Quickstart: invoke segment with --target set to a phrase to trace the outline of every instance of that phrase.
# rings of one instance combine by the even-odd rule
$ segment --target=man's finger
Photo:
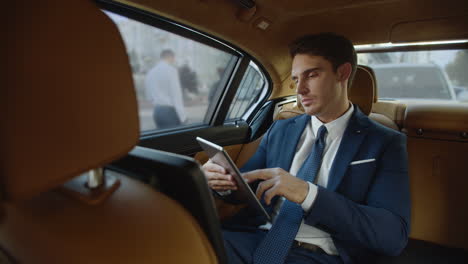
[[[203,165],[203,166],[205,170],[209,171],[216,172],[224,174],[226,173],[226,169],[221,166],[211,162],[208,162]]]
[[[223,174],[211,172],[207,173],[206,174],[208,180],[223,180],[230,181],[234,182],[233,179],[232,175],[228,174]]]
[[[260,170],[256,170],[245,173],[241,176],[249,183],[254,182],[254,181],[262,179],[263,180],[267,180],[271,178],[272,178],[273,175],[271,174],[269,169],[258,169]]]
[[[275,181],[271,179],[270,180],[266,180],[260,183],[257,188],[256,193],[257,198],[260,199],[265,191],[269,190],[275,183]]]
[[[236,186],[236,184],[235,183],[231,181],[219,180],[211,180],[209,183],[210,185],[215,186]]]
[[[264,195],[264,200],[267,205],[270,205],[271,201],[275,196],[280,194],[279,191],[279,186],[275,184],[273,184],[273,186],[266,191]]]

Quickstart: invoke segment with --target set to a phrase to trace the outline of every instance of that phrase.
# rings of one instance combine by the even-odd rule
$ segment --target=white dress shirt
[[[146,74],[145,85],[147,95],[155,106],[173,106],[181,122],[186,121],[186,116],[183,99],[182,89],[180,83],[178,71],[176,67],[163,60],[162,60]]]
[[[325,137],[325,147],[321,166],[319,170],[314,183],[308,182],[309,186],[309,191],[305,199],[301,205],[304,211],[308,211],[312,206],[317,195],[318,189],[317,185],[326,187],[328,182],[330,170],[349,120],[355,108],[351,103],[349,108],[344,114],[334,121],[324,124],[317,118],[314,115],[304,130],[298,143],[295,155],[289,172],[295,176],[310,153],[320,126],[324,125],[328,131]],[[323,249],[328,255],[338,255],[338,252],[330,236],[328,233],[306,224],[303,219],[295,239],[298,241],[316,245]],[[281,198],[283,199],[275,208],[274,217],[276,216],[285,198]],[[259,228],[268,229],[272,227],[270,223]]]

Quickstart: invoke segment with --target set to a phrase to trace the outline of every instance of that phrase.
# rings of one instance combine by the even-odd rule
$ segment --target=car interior
[[[291,79],[291,58],[288,52],[288,44],[302,35],[323,32],[335,32],[348,37],[355,45],[359,63],[354,81],[348,91],[350,100],[374,121],[406,135],[411,197],[411,230],[409,243],[399,256],[382,256],[377,263],[468,263],[468,194],[468,74],[468,3],[464,0],[336,0],[332,1],[200,0],[163,1],[159,0],[60,0],[27,1],[6,1],[3,18],[1,98],[4,116],[1,122],[2,146],[0,184],[0,263],[227,263],[220,223],[246,205],[226,203],[211,193],[201,168],[208,158],[196,141],[197,136],[223,146],[238,167],[242,167],[255,152],[264,134],[273,122],[303,114],[304,110],[297,98],[294,83]],[[183,101],[179,107],[187,117],[180,124],[169,128],[161,128],[153,119],[154,105],[147,90],[147,76],[160,61],[160,54],[169,48],[175,55]],[[428,71],[422,78],[416,72]]]

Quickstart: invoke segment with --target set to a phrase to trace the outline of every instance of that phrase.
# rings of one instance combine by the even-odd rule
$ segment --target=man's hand
[[[226,169],[214,163],[209,159],[202,167],[206,177],[209,187],[214,190],[218,191],[237,190],[237,185],[233,178],[233,176],[227,173]]]
[[[273,168],[269,169],[260,169],[245,173],[243,176],[249,183],[259,180],[265,180],[259,183],[256,194],[259,200],[265,192],[264,199],[267,205],[269,205],[274,196],[279,195],[284,197],[290,201],[300,204],[304,201],[308,193],[309,186],[307,182],[292,175],[280,168]]]

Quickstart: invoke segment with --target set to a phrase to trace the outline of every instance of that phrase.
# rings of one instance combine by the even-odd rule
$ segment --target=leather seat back
[[[367,115],[371,114],[372,106],[377,100],[376,82],[374,73],[372,69],[366,66],[360,65],[357,68],[355,77],[351,87],[348,88],[348,95],[351,102],[358,105],[362,112]]]
[[[0,101],[6,116],[1,122],[1,139],[0,177],[2,197],[0,204],[0,248],[16,263],[216,263],[217,259],[205,235],[195,220],[180,204],[148,186],[121,175],[104,173],[106,179],[101,187],[92,189],[86,185],[86,177],[78,176],[92,169],[101,167],[127,154],[138,142],[139,134],[137,103],[130,67],[124,44],[116,27],[99,9],[93,1],[79,0],[62,1],[56,0],[39,1],[10,1],[6,3],[7,30],[2,57],[8,62],[5,76],[2,80]]]
[[[467,161],[468,145],[468,105],[452,103],[441,102],[439,103],[415,103],[408,105],[406,109],[404,130],[407,135],[407,147],[409,159],[409,168],[412,206],[411,219],[411,230],[410,237],[446,246],[468,250],[468,241],[466,237],[468,233],[468,212],[465,208],[468,201],[466,193],[468,165]]]

